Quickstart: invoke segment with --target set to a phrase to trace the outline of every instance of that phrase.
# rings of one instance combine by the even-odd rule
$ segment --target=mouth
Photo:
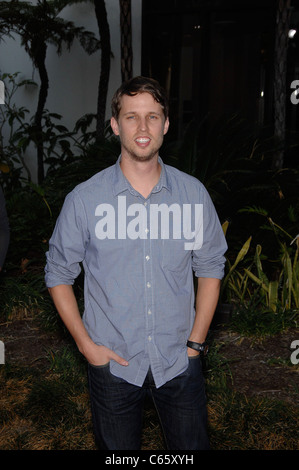
[[[135,139],[135,143],[136,142],[138,146],[143,147],[144,147],[148,146],[151,141],[151,139],[147,137],[139,137]]]

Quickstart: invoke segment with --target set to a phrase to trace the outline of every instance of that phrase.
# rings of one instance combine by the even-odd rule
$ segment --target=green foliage
[[[59,377],[61,381],[73,387],[78,391],[81,383],[82,389],[83,392],[85,389],[84,385],[86,376],[86,362],[74,343],[68,344],[59,350],[55,351],[51,350],[49,352],[50,370]]]
[[[10,264],[16,266],[20,266],[22,260],[29,260],[38,265],[43,260],[47,245],[48,239],[54,227],[55,221],[51,216],[49,204],[44,195],[38,193],[35,187],[28,184],[22,187],[7,189],[6,194],[6,202],[10,226],[10,243],[7,258],[7,270]],[[40,192],[43,193],[42,187]]]
[[[27,135],[21,138],[22,144],[27,146],[29,141],[35,144],[37,152],[37,163],[38,183],[40,184],[44,178],[44,144],[45,140],[51,143],[52,135],[45,133],[43,122],[47,97],[48,93],[49,81],[46,65],[46,57],[48,44],[55,46],[57,54],[60,55],[64,44],[69,50],[76,37],[87,53],[91,54],[100,48],[100,41],[96,38],[92,32],[87,31],[82,27],[75,26],[73,22],[66,20],[59,16],[60,12],[68,3],[66,0],[51,0],[53,1],[39,0],[33,4],[29,2],[17,0],[13,2],[0,2],[0,40],[3,33],[4,34],[16,33],[20,36],[22,45],[25,49],[39,73],[41,84],[39,90],[37,108],[31,125],[25,125]],[[50,124],[53,128],[51,119]]]
[[[38,66],[38,56],[42,49],[43,43],[49,43],[55,46],[58,54],[61,53],[63,43],[69,50],[75,38],[78,38],[81,45],[90,55],[99,49],[100,43],[91,32],[87,31],[82,27],[75,26],[73,22],[64,19],[58,16],[61,12],[69,3],[67,0],[55,0],[49,1],[39,0],[36,2],[32,2],[15,0],[14,2],[0,1],[0,31],[4,34],[14,32],[20,35],[22,44],[34,63]]]
[[[261,398],[254,398],[250,399],[243,395],[228,391],[214,397],[209,406],[211,445],[212,448],[220,450],[297,450],[296,428],[298,421],[298,411],[296,407],[277,401]]]
[[[50,168],[60,165],[69,158],[73,158],[74,154],[71,148],[71,143],[74,138],[74,132],[70,132],[67,128],[59,123],[62,116],[55,113],[51,113],[47,110],[43,111],[41,120],[42,124],[41,132],[37,133],[34,116],[30,118],[28,117],[29,111],[26,107],[17,107],[16,102],[17,93],[20,88],[28,85],[32,86],[36,86],[35,82],[28,80],[18,80],[19,72],[12,74],[3,74],[0,78],[5,82],[6,96],[5,104],[0,106],[0,161],[8,167],[3,169],[6,174],[4,180],[6,186],[12,187],[24,181],[31,184],[32,176],[27,161],[26,152],[31,144],[37,145],[39,139],[42,141],[44,150],[45,162]],[[40,186],[38,191],[42,191]]]
[[[5,276],[0,284],[0,295],[1,299],[0,312],[0,317],[2,321],[15,318],[24,318],[33,315],[39,311],[39,302],[41,298],[42,287],[41,281],[39,276],[34,276],[31,274],[28,276],[24,275],[21,279],[14,276],[11,277]]]
[[[267,336],[273,336],[290,328],[297,328],[299,317],[297,309],[289,309],[283,308],[279,305],[276,305],[275,311],[266,304],[260,290],[256,290],[251,292],[250,298],[242,303],[239,303],[233,311],[229,325],[232,330],[246,337],[263,338]]]
[[[244,258],[248,252],[251,243],[252,237],[250,236],[246,241],[238,253],[233,263],[232,264],[228,258],[227,261],[227,272],[221,284],[220,299],[222,299],[229,283],[229,293],[226,294],[230,301],[232,297],[238,296],[236,297],[240,300],[243,300],[246,293],[247,285],[247,279],[236,270],[238,265]],[[226,233],[227,226],[227,222],[223,224],[224,233]],[[234,273],[236,273],[233,281],[232,278]]]
[[[222,393],[227,386],[227,378],[233,379],[232,378],[229,361],[225,359],[222,355],[221,347],[223,347],[223,343],[215,341],[212,337],[209,340],[210,347],[209,348],[209,352],[204,360],[204,373],[206,381],[207,387],[207,396],[208,400],[213,397],[214,394]]]
[[[103,169],[115,163],[120,153],[120,146],[119,141],[114,135],[108,122],[106,124],[105,138],[101,141],[97,141],[95,131],[89,129],[95,117],[94,115],[87,115],[79,119],[75,126],[74,131],[73,140],[74,144],[72,148],[75,153],[69,156],[63,161],[56,159],[52,161],[47,173],[43,186],[45,190],[45,195],[54,213],[54,219],[56,218],[61,208],[65,196],[78,184],[86,180]]]
[[[31,175],[25,159],[23,141],[26,130],[26,120],[29,110],[23,106],[19,107],[16,104],[15,96],[19,89],[27,85],[37,86],[32,80],[19,80],[19,72],[11,74],[3,73],[0,78],[5,83],[5,103],[0,106],[0,160],[7,165],[7,169],[4,173],[9,173],[6,179],[13,179],[17,182],[20,177],[20,169],[24,169],[28,179],[31,179]],[[8,130],[6,140],[4,137],[4,129]]]
[[[299,309],[299,261],[298,257],[299,253],[299,234],[293,239],[285,230],[273,221],[265,210],[253,208],[247,208],[246,211],[258,213],[267,219],[270,227],[274,233],[278,243],[279,253],[276,265],[276,278],[272,279],[266,273],[263,268],[261,257],[262,248],[259,244],[257,245],[254,259],[254,264],[256,271],[254,274],[251,269],[245,269],[245,274],[259,286],[269,308],[275,312],[278,305],[286,309],[294,308]],[[292,240],[288,248],[285,238]]]
[[[70,423],[83,418],[83,416],[78,416],[78,410],[75,402],[71,398],[67,392],[65,382],[60,382],[54,379],[48,379],[46,378],[42,380],[40,379],[34,383],[25,403],[24,410],[25,417],[29,415],[31,419],[42,427],[46,425],[57,426],[62,422],[66,422]],[[41,416],[43,417],[41,422]]]
[[[44,156],[44,162],[48,165],[52,165],[54,160],[56,163],[58,159],[62,162],[68,157],[73,155],[70,147],[73,134],[64,126],[58,123],[62,117],[62,116],[56,113],[51,113],[47,110],[44,110],[41,118],[41,130],[38,134],[36,126],[34,115],[29,122],[24,122],[21,128],[14,134],[13,139],[24,154],[31,143],[37,145],[39,139],[43,142]]]
[[[277,242],[275,253],[275,258],[268,259],[266,255],[262,256],[262,246],[257,243],[254,253],[250,252],[251,235],[244,244],[233,262],[227,261],[227,273],[222,283],[221,294],[221,301],[225,300],[235,305],[229,327],[243,335],[262,336],[275,334],[288,328],[298,328],[299,314],[298,294],[299,284],[299,264],[298,260],[299,250],[299,239],[298,235],[288,244],[292,237],[269,217],[267,211],[261,208],[252,207],[244,209],[247,213],[254,213],[267,219],[269,225],[263,229],[269,228],[274,235]],[[223,224],[223,228],[226,234],[227,224]],[[267,262],[267,270],[263,267]]]

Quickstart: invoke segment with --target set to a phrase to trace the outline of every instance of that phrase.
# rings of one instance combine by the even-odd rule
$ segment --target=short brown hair
[[[112,99],[111,106],[112,112],[112,116],[118,121],[119,114],[121,107],[120,101],[122,96],[126,95],[130,96],[134,96],[139,93],[150,93],[156,101],[160,104],[163,109],[165,119],[169,118],[168,117],[169,108],[167,96],[165,90],[161,86],[158,81],[154,80],[155,79],[139,76],[137,76],[123,83],[118,89],[115,93]]]

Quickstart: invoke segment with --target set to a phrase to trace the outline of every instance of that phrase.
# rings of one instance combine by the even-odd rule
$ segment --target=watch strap
[[[198,343],[191,341],[188,340],[187,343],[187,347],[188,347],[195,350],[205,354],[207,354],[208,350],[208,345],[206,342],[202,343]]]

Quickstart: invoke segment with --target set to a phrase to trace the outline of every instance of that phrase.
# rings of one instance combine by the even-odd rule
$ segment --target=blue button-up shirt
[[[116,164],[98,173],[87,181],[79,185],[67,196],[49,244],[45,279],[48,287],[64,284],[72,285],[79,274],[81,262],[84,268],[84,305],[83,322],[92,340],[99,345],[105,345],[127,360],[129,365],[124,367],[114,361],[110,361],[110,369],[113,374],[141,387],[150,366],[157,388],[185,370],[188,364],[186,343],[193,325],[195,315],[193,273],[198,277],[222,278],[224,271],[226,243],[215,209],[205,188],[197,179],[159,161],[162,168],[159,181],[146,199],[135,190],[124,176],[119,164],[121,156]]]

